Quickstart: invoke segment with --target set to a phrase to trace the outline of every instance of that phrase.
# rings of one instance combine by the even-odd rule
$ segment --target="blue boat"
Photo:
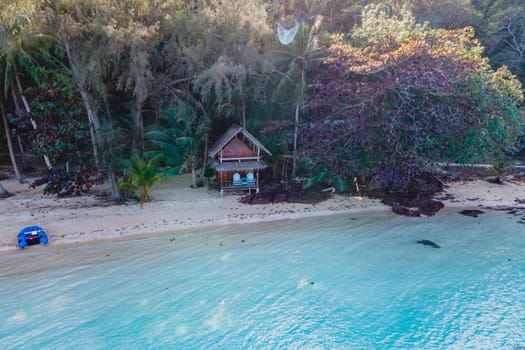
[[[19,248],[24,248],[31,245],[40,244],[47,244],[48,240],[47,236],[45,232],[41,227],[37,226],[30,226],[22,229],[18,235],[18,244]]]

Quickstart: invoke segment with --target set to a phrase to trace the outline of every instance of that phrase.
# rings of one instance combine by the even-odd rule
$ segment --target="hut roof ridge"
[[[246,130],[237,124],[233,124],[215,143],[208,152],[208,156],[211,158],[215,157],[219,152],[222,149],[235,137],[241,132],[248,140],[268,154],[271,155],[271,152],[256,138],[250,133]]]

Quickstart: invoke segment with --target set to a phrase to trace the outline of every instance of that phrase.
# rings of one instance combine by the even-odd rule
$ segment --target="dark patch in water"
[[[432,241],[424,239],[425,240],[420,240],[416,242],[419,244],[420,244],[428,246],[434,248],[441,248],[440,246]]]

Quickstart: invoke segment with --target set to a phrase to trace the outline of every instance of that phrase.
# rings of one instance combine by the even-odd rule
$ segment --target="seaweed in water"
[[[432,241],[424,239],[425,240],[420,240],[416,242],[419,244],[420,244],[432,247],[433,248],[442,248],[439,245]]]

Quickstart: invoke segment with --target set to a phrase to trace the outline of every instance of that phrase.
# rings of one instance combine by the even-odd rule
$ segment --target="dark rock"
[[[474,217],[478,217],[480,214],[484,214],[484,212],[483,211],[474,209],[475,210],[464,210],[459,213],[466,216]]]
[[[420,240],[416,242],[419,244],[420,244],[434,248],[441,248],[440,246],[432,241],[424,239],[425,240]]]
[[[280,184],[268,185],[265,186],[263,191],[255,194],[247,195],[240,199],[240,202],[244,204],[263,204],[287,202],[291,203],[314,204],[325,200],[330,197],[330,193],[323,193],[313,189],[303,190],[301,183],[292,183],[288,185],[287,190]]]
[[[302,191],[297,191],[289,192],[288,195],[287,202],[291,203],[312,204],[318,203],[323,201],[329,198],[330,194],[325,192],[319,192],[312,190],[306,190]]]
[[[502,185],[504,184],[500,177],[498,176],[499,177],[491,178],[487,179],[488,182],[494,184]]]
[[[428,216],[432,216],[440,210],[444,208],[444,204],[438,201],[434,200],[429,200],[421,206],[421,213],[424,215]]]
[[[412,217],[419,217],[421,216],[421,212],[419,208],[414,208],[403,206],[397,205],[393,205],[391,210],[397,214]]]
[[[418,217],[422,215],[432,216],[444,207],[443,203],[440,202],[433,199],[432,195],[414,196],[404,193],[390,193],[384,196],[382,202],[387,205],[391,206],[393,211],[398,214],[413,217]]]
[[[240,202],[244,204],[252,204],[253,199],[255,195],[256,194],[248,194],[240,199]]]
[[[278,192],[280,193],[274,193],[272,203],[276,204],[279,203],[286,202],[287,198],[287,194],[282,192]]]
[[[286,188],[279,182],[272,182],[270,183],[266,183],[262,186],[261,187],[261,192],[267,192],[276,193],[281,192],[286,190]]]
[[[0,199],[4,199],[9,197],[14,196],[14,195],[8,192],[7,193],[1,194],[0,195]]]
[[[273,196],[271,193],[265,192],[261,192],[255,194],[251,202],[251,204],[268,204],[272,203]]]
[[[435,176],[431,174],[426,173],[413,180],[408,187],[407,192],[420,195],[430,195],[443,190],[443,183]]]

